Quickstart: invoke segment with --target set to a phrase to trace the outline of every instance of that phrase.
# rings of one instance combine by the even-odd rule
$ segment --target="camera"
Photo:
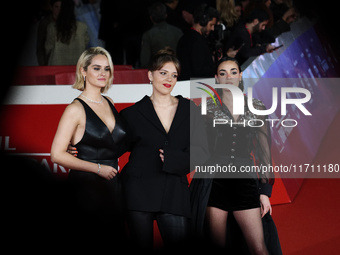
[[[223,57],[224,46],[225,42],[231,33],[229,31],[224,24],[216,24],[214,27],[214,31],[211,32],[208,38],[210,48],[213,53],[215,60],[216,61],[222,57]]]

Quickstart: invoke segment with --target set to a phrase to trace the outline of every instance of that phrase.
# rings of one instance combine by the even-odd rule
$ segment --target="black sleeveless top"
[[[70,186],[70,199],[72,202],[69,207],[70,215],[75,215],[73,225],[75,221],[80,226],[90,226],[91,231],[94,229],[98,229],[98,233],[105,228],[110,235],[111,240],[118,240],[117,244],[123,239],[124,227],[121,219],[124,212],[124,204],[120,179],[118,173],[112,180],[107,180],[96,173],[76,170],[69,170],[68,179]],[[110,165],[118,170],[118,157],[125,152],[124,147],[126,132],[125,124],[113,105],[108,99],[104,97],[108,102],[116,120],[115,129],[111,132],[99,117],[83,100],[76,98],[83,106],[85,110],[86,116],[85,132],[80,142],[74,145],[78,151],[78,158],[88,161],[105,165]]]
[[[115,118],[115,126],[112,132],[112,134],[105,124],[93,110],[80,98],[75,98],[83,105],[86,115],[86,122],[84,135],[80,141],[73,146],[77,148],[78,154],[78,158],[88,161],[112,166],[118,170],[118,157],[124,153],[124,143],[126,135],[126,129],[125,124],[112,103],[105,97],[104,97],[108,102]],[[82,172],[78,170],[70,170],[69,177]],[[94,173],[86,173],[86,175]],[[95,175],[99,177],[96,173]]]

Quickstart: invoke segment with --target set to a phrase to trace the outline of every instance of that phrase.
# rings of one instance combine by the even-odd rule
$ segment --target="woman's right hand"
[[[101,165],[101,167],[99,171],[98,175],[108,180],[113,179],[116,175],[118,171],[114,168],[110,166],[105,165]],[[75,146],[74,148],[70,143],[67,150],[67,152],[70,154],[76,157],[78,152]]]
[[[114,178],[116,175],[118,171],[114,168],[110,166],[105,165],[101,165],[101,169],[100,167],[98,175],[106,179],[106,180],[110,180]]]

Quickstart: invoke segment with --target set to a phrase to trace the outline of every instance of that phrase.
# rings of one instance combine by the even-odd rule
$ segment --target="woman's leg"
[[[264,241],[264,237],[261,217],[260,208],[251,209],[239,211],[234,211],[233,214],[237,222],[240,227],[246,241],[251,254],[262,255],[269,255]]]
[[[173,248],[178,245],[184,245],[188,238],[189,230],[189,225],[188,220],[186,217],[167,213],[157,213],[156,218],[159,230],[163,240],[165,246],[168,247]]]
[[[129,232],[134,246],[132,249],[141,249],[152,250],[153,248],[153,227],[154,213],[149,212],[135,211],[128,211],[127,214],[127,220]]]
[[[208,229],[208,233],[211,240],[213,244],[219,247],[225,247],[226,241],[226,232],[227,222],[228,212],[218,208],[212,207],[207,207],[206,212],[206,221]]]

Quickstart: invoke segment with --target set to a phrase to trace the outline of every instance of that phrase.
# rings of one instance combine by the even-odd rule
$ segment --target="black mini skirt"
[[[218,208],[225,211],[235,211],[251,209],[260,207],[259,193],[257,181],[253,178],[243,178],[239,179],[229,178],[224,179],[216,178],[213,181],[209,199],[208,206]]]

